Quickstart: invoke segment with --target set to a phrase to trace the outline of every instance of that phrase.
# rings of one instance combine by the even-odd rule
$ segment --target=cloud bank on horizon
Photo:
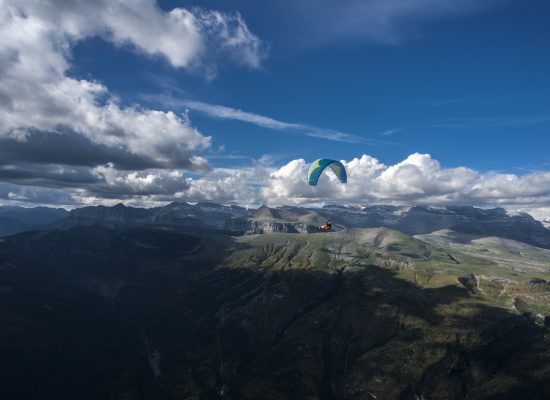
[[[122,202],[148,207],[170,201],[192,201],[209,200],[225,203],[282,205],[286,204],[369,203],[500,206],[528,210],[541,219],[550,218],[550,172],[535,172],[524,175],[477,171],[468,167],[446,168],[430,155],[414,153],[398,163],[386,165],[374,157],[364,155],[345,162],[349,173],[349,184],[340,186],[329,172],[314,189],[306,183],[307,161],[298,158],[278,167],[254,161],[249,167],[211,168],[207,151],[212,148],[212,137],[202,133],[186,115],[172,110],[161,111],[138,104],[125,104],[101,81],[73,76],[71,50],[79,43],[94,37],[147,58],[160,58],[172,68],[208,81],[217,77],[219,64],[229,64],[252,70],[261,68],[266,58],[268,46],[250,30],[241,15],[200,8],[175,8],[166,12],[153,0],[44,1],[34,0],[3,0],[0,4],[0,176],[0,204],[39,204],[73,206]],[[397,22],[459,13],[475,9],[474,2],[419,0],[405,2],[400,0],[351,2],[334,13],[336,31],[325,32],[332,39],[358,35],[374,40],[394,42],[398,35]],[[184,105],[213,117],[247,122],[265,128],[292,132],[325,140],[361,143],[363,138],[341,132],[300,123],[290,123],[236,109],[198,101],[187,101]],[[313,3],[305,1],[288,6],[295,11]],[[356,15],[369,16],[370,23],[356,21]],[[331,7],[310,7],[318,13]]]
[[[307,184],[308,163],[303,159],[293,160],[279,168],[258,164],[254,168],[240,169],[218,168],[196,178],[185,177],[179,169],[153,169],[129,172],[119,171],[110,166],[95,168],[87,180],[75,181],[75,187],[70,189],[65,181],[59,183],[59,189],[51,189],[57,185],[53,180],[39,187],[29,185],[24,179],[15,180],[10,184],[0,184],[0,196],[32,203],[49,204],[53,198],[60,199],[55,204],[73,205],[112,204],[121,201],[131,205],[148,206],[158,205],[170,201],[188,201],[193,202],[205,200],[229,204],[255,205],[264,204],[273,205],[348,204],[352,203],[369,204],[473,205],[485,207],[500,207],[526,211],[543,220],[548,219],[550,208],[550,172],[536,172],[521,176],[495,172],[484,173],[465,167],[445,168],[429,154],[416,153],[393,165],[386,165],[367,154],[349,161],[342,160],[348,171],[348,183],[343,186],[329,170],[323,174],[317,186],[312,187]],[[56,190],[62,193],[56,197],[52,194]]]

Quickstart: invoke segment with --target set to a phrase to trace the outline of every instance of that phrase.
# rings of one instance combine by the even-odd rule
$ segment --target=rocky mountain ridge
[[[488,236],[496,236],[516,240],[544,248],[550,248],[550,231],[527,213],[516,213],[512,214],[501,208],[489,209],[461,206],[436,207],[420,206],[409,207],[403,206],[341,206],[331,205],[320,208],[294,207],[287,206],[275,208],[264,206],[253,209],[209,203],[171,203],[166,206],[146,209],[141,208],[127,207],[121,204],[111,207],[100,206],[79,208],[71,211],[67,217],[54,223],[51,227],[64,229],[79,226],[88,226],[96,224],[115,228],[150,225],[201,231],[213,231],[230,233],[235,235],[279,232],[308,233],[315,232],[328,218],[333,221],[334,230],[357,228],[388,227],[410,235],[426,234],[445,229],[449,229],[458,232]]]

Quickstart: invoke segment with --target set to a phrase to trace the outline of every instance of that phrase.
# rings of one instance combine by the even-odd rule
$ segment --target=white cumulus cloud
[[[462,204],[482,206],[500,206],[513,208],[538,207],[550,206],[550,172],[539,172],[521,176],[494,172],[484,173],[465,167],[445,168],[436,160],[428,154],[415,153],[395,165],[385,165],[378,160],[367,155],[348,161],[342,160],[348,172],[348,184],[340,184],[335,175],[328,171],[322,176],[317,186],[311,187],[305,184],[308,165],[304,159],[294,160],[270,173],[268,181],[262,191],[263,198],[272,204],[335,203],[357,202],[361,203],[412,204],[424,204],[441,205]]]
[[[261,41],[249,31],[240,15],[230,15],[208,10],[176,8],[168,12],[161,10],[154,0],[43,1],[39,0],[5,0],[0,3],[0,141],[31,142],[38,132],[47,132],[55,141],[60,136],[78,135],[91,145],[109,149],[113,162],[130,157],[147,165],[181,167],[193,170],[204,170],[207,166],[206,160],[194,154],[209,147],[211,140],[191,125],[186,117],[174,113],[144,109],[138,105],[122,106],[116,97],[111,94],[106,86],[96,81],[71,77],[71,48],[78,42],[93,36],[99,36],[118,46],[127,46],[144,55],[163,57],[175,68],[195,69],[205,67],[211,75],[212,69],[207,63],[217,51],[232,55],[241,63],[254,68],[260,66],[263,50]],[[63,156],[57,162],[64,164]]]

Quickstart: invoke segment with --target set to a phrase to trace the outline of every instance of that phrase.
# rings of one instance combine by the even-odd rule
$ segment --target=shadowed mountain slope
[[[30,232],[0,239],[0,360],[0,391],[9,398],[104,399],[281,399],[285,398],[318,399],[434,399],[547,398],[550,394],[549,331],[537,313],[523,314],[487,294],[474,292],[471,285],[461,283],[458,278],[479,268],[500,271],[500,264],[430,244],[395,231],[382,228],[307,235],[278,233],[231,238],[213,235],[194,236],[172,230],[141,227],[120,230],[94,226],[60,231]],[[528,283],[532,273],[518,269],[516,280]],[[460,264],[449,258],[450,253]]]
[[[14,206],[0,206],[0,236],[8,235],[30,230],[44,229],[46,226],[51,224],[68,216],[69,212],[61,208],[37,207],[29,208]]]

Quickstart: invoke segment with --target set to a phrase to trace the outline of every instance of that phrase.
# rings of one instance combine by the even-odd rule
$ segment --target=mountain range
[[[34,229],[40,229],[68,216],[69,212],[62,208],[37,207],[31,208],[12,206],[0,206],[0,236],[12,234]]]
[[[202,202],[194,204],[174,202],[162,207],[148,208],[129,207],[119,204],[111,207],[97,206],[77,208],[69,212],[62,209],[7,207],[0,207],[0,216],[14,220],[13,224],[0,225],[0,234],[11,234],[32,229],[65,229],[82,226],[100,225],[113,228],[140,226],[160,226],[172,228],[235,234],[250,234],[280,232],[304,233],[314,232],[328,219],[332,220],[336,230],[355,228],[388,227],[410,235],[425,234],[444,229],[448,229],[459,232],[489,236],[497,236],[520,241],[543,248],[550,248],[550,230],[526,213],[512,213],[502,208],[486,209],[462,206],[437,207],[417,206],[413,207],[399,206],[342,206],[330,205],[322,208],[286,207],[271,208],[264,205],[253,209]]]
[[[513,214],[501,209],[486,210],[470,207],[327,206],[323,208],[288,207],[251,209],[207,203],[173,203],[163,207],[145,209],[122,206],[81,208],[60,214],[29,230],[0,237],[0,392],[5,398],[22,399],[471,399],[550,399],[550,231],[526,214]],[[329,217],[334,224],[331,233],[317,230]]]

